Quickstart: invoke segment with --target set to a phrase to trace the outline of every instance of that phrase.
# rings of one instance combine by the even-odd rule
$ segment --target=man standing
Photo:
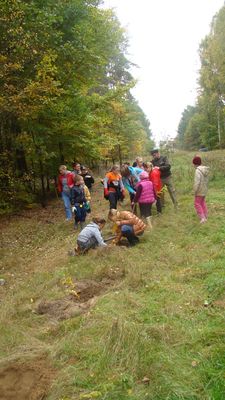
[[[154,149],[150,152],[153,157],[152,163],[154,167],[158,167],[160,171],[161,176],[162,186],[166,186],[168,190],[170,196],[175,208],[177,208],[177,203],[175,190],[172,182],[171,171],[171,167],[168,160],[166,156],[161,156],[159,150],[160,149]],[[163,203],[163,199],[161,199],[162,201],[162,205]]]

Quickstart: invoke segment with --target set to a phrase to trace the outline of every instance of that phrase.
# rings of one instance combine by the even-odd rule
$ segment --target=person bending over
[[[108,245],[105,243],[101,234],[101,231],[105,225],[106,221],[105,219],[97,216],[93,217],[92,222],[87,225],[79,234],[77,238],[77,247],[75,250],[77,254],[88,251],[89,249],[99,247],[97,246],[104,247]]]
[[[139,240],[138,236],[142,234],[143,234],[144,230],[145,230],[146,226],[143,221],[136,216],[136,215],[131,212],[127,211],[122,211],[120,212],[115,209],[111,209],[109,212],[108,216],[109,220],[115,223],[117,227],[116,232],[116,237],[114,241],[115,245],[119,243],[122,237],[126,237],[128,240],[130,246],[132,246],[136,245],[139,241]]]

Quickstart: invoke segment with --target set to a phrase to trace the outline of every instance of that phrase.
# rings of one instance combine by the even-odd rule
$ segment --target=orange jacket
[[[116,243],[118,243],[122,236],[121,229],[119,228],[123,225],[131,225],[133,228],[135,236],[136,235],[143,233],[146,228],[146,226],[143,221],[136,216],[136,215],[131,212],[127,211],[122,211],[120,212],[118,211],[115,219],[114,222],[119,223],[117,232],[117,236],[115,240]]]
[[[116,192],[118,188],[120,191],[124,190],[124,186],[122,182],[122,178],[120,174],[116,174],[113,172],[108,172],[105,177],[104,180],[104,189],[108,189],[109,192]]]

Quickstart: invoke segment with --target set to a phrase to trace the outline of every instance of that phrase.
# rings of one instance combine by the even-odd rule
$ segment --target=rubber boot
[[[152,217],[150,216],[148,217],[146,217],[146,222],[149,229],[150,229],[154,228],[152,226],[152,222],[151,221]]]

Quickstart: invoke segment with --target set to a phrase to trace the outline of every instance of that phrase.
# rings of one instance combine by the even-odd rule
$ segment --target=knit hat
[[[148,172],[144,171],[142,173],[141,171],[140,178],[141,180],[146,179],[150,178],[149,177],[149,176]]]
[[[201,157],[197,156],[195,156],[192,161],[193,164],[198,166],[201,165]]]

